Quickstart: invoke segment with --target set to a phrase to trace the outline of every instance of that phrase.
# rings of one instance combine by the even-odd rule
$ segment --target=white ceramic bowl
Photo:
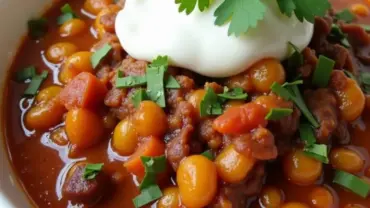
[[[42,13],[46,8],[50,7],[51,3],[57,0],[0,0],[0,91],[1,89],[0,98],[0,118],[3,118],[4,106],[3,100],[4,102],[3,94],[9,67],[25,34],[27,29],[27,21],[32,17],[36,17]],[[4,128],[3,119],[0,119],[0,148],[1,166],[0,189],[0,208],[25,208],[32,207],[32,205],[23,191],[15,176],[11,167],[4,142]]]

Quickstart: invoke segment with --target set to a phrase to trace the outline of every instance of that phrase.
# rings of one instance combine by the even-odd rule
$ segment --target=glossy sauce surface
[[[27,84],[19,84],[10,77],[3,97],[7,98],[5,109],[5,136],[10,158],[20,182],[34,202],[39,207],[71,207],[72,203],[61,197],[61,186],[65,172],[75,161],[88,159],[92,163],[104,162],[106,171],[112,174],[116,189],[110,195],[108,200],[104,200],[96,207],[133,207],[132,200],[138,193],[136,180],[132,175],[128,174],[122,164],[126,159],[113,152],[111,148],[111,135],[106,135],[106,140],[81,153],[77,153],[69,156],[70,147],[56,145],[49,138],[53,130],[42,133],[36,133],[27,129],[24,124],[24,116],[33,101],[22,97]],[[92,26],[94,20],[79,9],[83,7],[84,1],[80,0],[68,1],[77,13],[89,26],[88,31],[72,38],[62,38],[59,34],[59,27],[55,24],[49,24],[48,34],[40,41],[26,40],[20,48],[16,58],[11,68],[11,73],[30,65],[36,66],[39,70],[48,69],[53,76],[49,76],[47,80],[42,87],[60,83],[58,76],[60,66],[48,62],[45,57],[45,52],[49,46],[57,42],[66,41],[73,43],[81,50],[89,51],[93,44],[97,42]],[[265,183],[274,186],[282,190],[285,202],[290,201],[297,201],[312,204],[308,195],[316,186],[323,186],[328,188],[334,196],[335,207],[342,207],[347,204],[357,204],[366,207],[370,207],[370,198],[364,199],[348,192],[331,183],[333,171],[328,165],[324,165],[325,172],[317,185],[303,186],[295,185],[286,180],[283,174],[281,161],[277,161],[269,165],[267,169],[268,176]],[[370,130],[370,112],[364,112],[362,119],[356,120],[351,127],[352,141],[350,147],[359,152],[365,159],[365,164],[362,172],[363,176],[370,167],[370,144],[369,140]],[[59,9],[65,2],[56,5],[44,15],[52,22],[55,22],[60,13]],[[355,1],[341,0],[332,0],[336,9],[344,8]],[[257,198],[251,199],[252,207],[261,207]],[[360,21],[370,23],[370,19],[364,19]]]

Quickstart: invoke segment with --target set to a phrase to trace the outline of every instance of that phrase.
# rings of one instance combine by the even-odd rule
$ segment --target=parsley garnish
[[[363,72],[361,73],[359,78],[362,86],[363,91],[366,93],[370,93],[370,73],[368,72]]]
[[[146,188],[141,191],[140,195],[139,195],[133,199],[133,201],[135,208],[138,208],[143,206],[149,203],[158,199],[163,195],[158,185],[153,185]]]
[[[195,8],[196,4],[198,4],[198,7],[200,11],[204,11],[205,9],[209,7],[210,3],[211,0],[176,0],[175,3],[178,4],[179,4],[179,12],[181,12],[185,11],[188,16]]]
[[[352,22],[355,18],[355,16],[349,9],[345,9],[341,11],[336,14],[335,17],[338,20],[342,20],[347,23],[348,23]]]
[[[208,150],[204,151],[201,155],[202,155],[206,157],[210,160],[212,161],[216,158],[215,157],[212,151],[212,150]]]
[[[98,50],[94,52],[95,53],[91,56],[90,60],[93,67],[94,68],[96,68],[104,57],[107,55],[112,48],[113,47],[109,44],[107,43],[104,45]]]
[[[292,83],[288,83],[284,84],[285,88],[279,84],[275,82],[270,87],[272,91],[273,92],[286,100],[292,100],[295,104],[301,111],[302,113],[312,125],[316,128],[320,126],[316,119],[315,118],[309,110],[305,103],[297,85],[294,85]],[[301,83],[297,81],[297,84]]]
[[[329,162],[328,156],[328,152],[327,149],[328,149],[327,145],[323,144],[312,144],[314,145],[306,146],[304,149],[304,153],[313,158],[326,164],[330,163]]]
[[[164,85],[164,81],[163,81],[165,73],[167,68],[163,65],[158,67],[158,66],[149,65],[147,68],[146,72],[147,86],[147,94],[150,99],[155,102],[161,107],[165,107],[166,105],[165,96]]]
[[[65,22],[71,19],[76,18],[77,18],[77,16],[74,12],[69,4],[68,3],[66,4],[62,7],[61,8],[62,15],[59,16],[57,20],[58,25],[62,25]]]
[[[36,75],[36,68],[34,66],[30,66],[28,67],[27,67],[22,70],[17,72],[16,75],[16,81],[20,82],[24,81],[28,79],[30,79]]]
[[[141,194],[133,199],[133,204],[134,202],[135,207],[140,207],[145,205],[161,197],[162,193],[160,189],[156,183],[156,178],[157,174],[164,172],[166,169],[167,163],[166,158],[163,154],[163,156],[155,157],[150,157],[142,156],[141,159],[143,166],[144,164],[145,170],[145,175],[139,187],[141,191]]]
[[[36,19],[32,19],[28,21],[28,28],[29,34],[32,39],[37,39],[43,37],[46,33],[48,28],[47,24],[48,22],[46,18],[41,17],[41,18]]]
[[[27,96],[32,96],[36,95],[43,81],[47,78],[48,74],[48,71],[44,70],[40,75],[36,75],[32,77],[31,81],[27,89],[25,90],[24,95]]]
[[[266,5],[260,0],[224,0],[219,6],[214,13],[216,17],[215,25],[222,26],[230,21],[228,35],[232,35],[239,36],[248,31],[248,29],[256,27],[259,21],[265,17],[266,9]],[[281,12],[289,17],[291,17],[294,13],[298,19],[302,22],[306,20],[312,23],[314,22],[315,16],[324,16],[326,12],[331,6],[328,0],[277,0]],[[179,8],[179,12],[185,11],[188,15],[194,11],[196,4],[198,4],[199,10],[203,11],[210,6],[212,0],[176,0],[175,3],[180,4]]]
[[[229,88],[225,87],[224,88],[224,92],[222,94],[218,94],[218,96],[225,99],[234,100],[243,100],[247,99],[248,95],[249,94],[245,93],[243,89],[239,87],[233,88],[230,92]]]
[[[266,116],[265,119],[268,120],[279,120],[283,118],[284,117],[288,116],[293,113],[293,109],[287,108],[272,108]]]
[[[203,98],[200,104],[200,116],[203,117],[209,115],[221,115],[223,112],[222,106],[220,100],[219,100],[217,95],[212,88],[211,89],[210,87],[206,89],[206,93]]]
[[[329,82],[331,73],[335,64],[335,61],[326,57],[322,55],[320,55],[319,58],[317,65],[313,75],[312,83],[317,86],[323,88],[327,87],[327,86]]]
[[[342,186],[348,189],[354,193],[364,198],[365,198],[369,195],[370,191],[370,184],[364,180],[354,175],[343,171],[337,170],[335,174],[335,176],[333,182]]]
[[[290,42],[288,42],[289,46],[293,49],[293,53],[292,54],[288,59],[288,68],[291,69],[295,69],[303,65],[304,61],[304,57],[303,56],[300,52],[297,46]]]
[[[305,123],[301,123],[299,128],[300,138],[304,141],[307,146],[310,146],[316,143],[316,139],[312,128],[311,125]]]
[[[350,48],[350,44],[347,38],[347,35],[343,33],[343,32],[340,27],[336,24],[332,24],[331,31],[328,37],[329,40],[334,42],[338,42],[342,45],[347,48]]]
[[[99,163],[95,164],[87,164],[85,167],[83,177],[84,179],[89,180],[95,179],[96,177],[102,169],[102,168],[104,164],[105,163]]]
[[[170,74],[165,82],[165,88],[170,89],[180,89],[181,87],[180,85],[175,78],[176,77],[174,77],[171,75]]]
[[[228,22],[231,18],[231,22],[229,27],[228,34],[229,35],[235,34],[236,37],[248,31],[249,28],[256,28],[258,21],[263,19],[266,11],[266,6],[259,0],[225,0],[217,9],[214,14],[216,17],[215,25],[221,26]]]
[[[279,7],[281,12],[289,17],[291,17],[293,13],[293,12],[300,21],[306,20],[314,24],[315,16],[321,16],[321,17],[325,15],[327,10],[331,8],[331,5],[328,0],[277,0]]]
[[[116,88],[127,88],[139,86],[145,85],[147,81],[145,76],[131,76],[123,77],[122,71],[118,71],[117,74],[116,83],[115,81]]]
[[[136,108],[139,106],[141,102],[145,100],[149,100],[148,96],[147,95],[145,90],[143,89],[137,89],[132,96],[131,99],[132,102]]]

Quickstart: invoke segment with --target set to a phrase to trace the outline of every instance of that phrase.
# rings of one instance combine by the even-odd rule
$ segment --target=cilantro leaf
[[[199,10],[203,12],[206,8],[208,8],[210,4],[210,0],[176,0],[175,3],[178,4],[179,4],[179,12],[181,12],[185,11],[187,15],[194,11],[196,5],[198,2],[198,6]]]
[[[326,0],[293,0],[296,6],[295,13],[297,17],[301,22],[305,19],[313,24],[315,20],[315,16],[323,16],[326,14],[327,10],[331,8],[331,4]]]
[[[335,13],[335,18],[339,20],[343,20],[344,22],[349,23],[351,22],[356,18],[354,14],[347,8],[348,9],[345,9],[341,11],[336,14]]]
[[[236,100],[245,100],[248,96],[248,94],[244,92],[245,91],[241,88],[240,87],[234,88],[230,91],[226,86],[224,89],[224,93],[220,94],[218,94],[218,96],[225,99]]]
[[[256,28],[258,21],[263,19],[266,11],[266,6],[259,0],[227,0],[222,3],[216,10],[214,14],[216,18],[215,24],[219,26],[223,25],[231,19],[231,21],[228,32],[229,36],[233,34],[236,36],[240,36],[241,34],[246,32],[250,28]]]
[[[293,16],[292,15],[292,14],[296,8],[296,7],[295,3],[291,0],[277,0],[277,2],[279,6],[281,12],[289,17]]]
[[[83,178],[86,180],[91,180],[96,178],[96,177],[102,169],[104,165],[104,163],[98,163],[96,164],[86,164],[84,171]]]
[[[315,16],[323,16],[326,14],[327,10],[331,8],[331,5],[328,0],[277,0],[281,12],[289,17],[291,17],[293,11],[298,19],[302,22],[304,19],[314,24]]]
[[[168,64],[168,56],[159,56],[155,58],[150,65],[150,67],[162,67],[162,66],[166,68],[167,70]]]
[[[200,104],[200,116],[203,117],[209,115],[221,115],[223,111],[220,100],[219,100],[217,95],[212,88],[210,88],[210,87],[206,89],[206,93],[203,98]]]

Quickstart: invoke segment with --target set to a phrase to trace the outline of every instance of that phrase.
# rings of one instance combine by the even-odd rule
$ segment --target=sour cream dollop
[[[170,65],[185,68],[209,77],[226,77],[238,74],[263,58],[275,58],[281,60],[286,59],[290,52],[288,42],[294,43],[301,51],[308,45],[313,33],[313,24],[306,22],[300,22],[294,15],[290,18],[281,13],[276,2],[271,0],[261,0],[266,6],[266,14],[263,20],[259,21],[257,27],[249,29],[247,33],[238,37],[228,35],[229,23],[222,26],[216,26],[214,12],[224,0],[214,0],[210,8],[201,13],[197,7],[190,15],[178,12],[178,6],[174,0],[127,0],[124,9],[119,12],[116,21],[116,33],[123,47],[127,53],[136,59],[150,61],[160,55],[167,55],[170,59]]]

